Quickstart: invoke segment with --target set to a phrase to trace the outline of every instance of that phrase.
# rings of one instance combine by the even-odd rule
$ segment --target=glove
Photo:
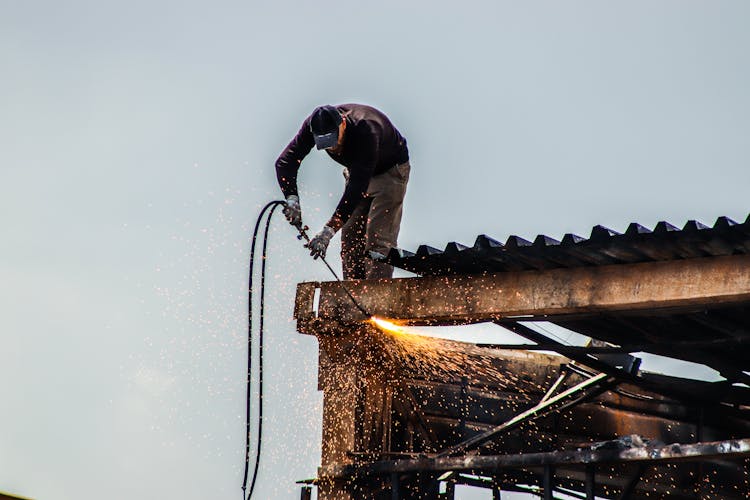
[[[323,226],[325,227],[304,246],[310,249],[310,254],[315,260],[319,257],[325,258],[327,247],[335,233],[333,229],[327,226]]]
[[[284,215],[290,224],[296,227],[301,227],[301,207],[299,201],[299,197],[295,195],[289,195],[286,199],[286,203],[284,206],[283,211]]]

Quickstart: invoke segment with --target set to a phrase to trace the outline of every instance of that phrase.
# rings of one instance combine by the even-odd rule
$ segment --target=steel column
[[[544,466],[543,485],[543,496],[544,500],[553,500],[554,478],[554,470],[552,466],[548,465]]]
[[[586,496],[586,500],[595,500],[595,465],[588,465],[586,468],[585,492]]]

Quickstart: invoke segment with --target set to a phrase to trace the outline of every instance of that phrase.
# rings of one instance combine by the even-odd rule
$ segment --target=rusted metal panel
[[[322,465],[333,463],[344,463],[348,461],[347,450],[353,450],[356,446],[356,426],[355,413],[359,394],[361,390],[356,372],[340,365],[331,368],[323,389],[324,397],[323,416]]]

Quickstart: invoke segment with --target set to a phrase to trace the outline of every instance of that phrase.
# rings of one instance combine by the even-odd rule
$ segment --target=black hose
[[[251,498],[257,478],[262,442],[263,392],[263,334],[264,312],[264,292],[268,234],[271,220],[273,213],[279,205],[284,205],[283,201],[276,200],[269,203],[262,209],[256,223],[252,238],[249,268],[248,291],[248,359],[246,405],[246,443],[245,466],[242,489],[243,493],[243,500]],[[258,401],[258,429],[254,469],[249,493],[246,498],[246,490],[250,461],[251,397],[252,361],[252,338],[253,316],[252,312],[253,298],[253,278],[255,258],[255,250],[258,232],[263,218],[270,207],[270,211],[266,220],[263,243],[261,274],[260,301],[259,348],[259,378]]]

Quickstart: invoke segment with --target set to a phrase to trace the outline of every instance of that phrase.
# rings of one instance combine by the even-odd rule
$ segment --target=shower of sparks
[[[395,320],[388,320],[374,316],[368,320],[382,335],[369,338],[365,357],[371,357],[378,360],[378,365],[387,359],[392,362],[392,366],[404,376],[414,376],[427,379],[440,380],[459,378],[468,370],[476,377],[501,387],[505,387],[517,381],[517,376],[501,366],[491,357],[485,357],[486,353],[470,344],[424,335],[422,331],[400,324]]]
[[[399,325],[391,321],[380,318],[376,316],[372,316],[369,321],[376,326],[385,331],[390,333],[399,334],[413,333],[414,332],[409,332],[407,328],[401,325]]]

